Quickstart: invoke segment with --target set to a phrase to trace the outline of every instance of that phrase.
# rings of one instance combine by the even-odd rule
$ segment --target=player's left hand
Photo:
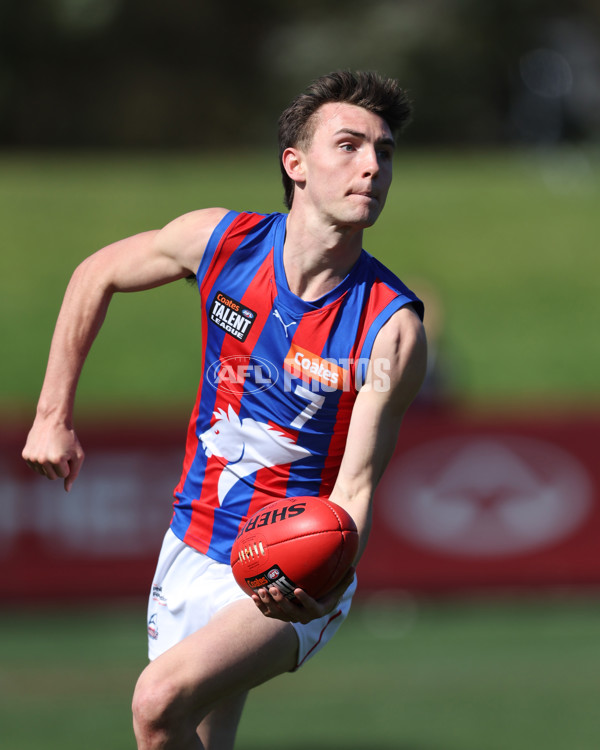
[[[267,617],[289,622],[306,623],[324,616],[335,609],[343,595],[354,579],[355,568],[351,568],[339,584],[326,595],[318,599],[314,599],[302,589],[294,589],[294,599],[289,599],[274,585],[268,588],[261,588],[257,593],[252,594],[252,598],[259,610]]]

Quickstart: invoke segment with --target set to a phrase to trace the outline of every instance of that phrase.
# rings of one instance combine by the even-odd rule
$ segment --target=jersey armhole
[[[378,314],[371,324],[359,353],[356,369],[355,380],[358,390],[364,384],[367,375],[367,371],[376,337],[383,326],[390,318],[397,311],[408,305],[413,305],[420,319],[423,320],[424,314],[424,304],[417,298],[412,298],[405,295],[400,295],[389,302],[389,304]]]
[[[197,284],[200,286],[214,259],[218,247],[222,239],[233,222],[240,213],[231,209],[219,222],[213,231],[203,254],[196,274]]]

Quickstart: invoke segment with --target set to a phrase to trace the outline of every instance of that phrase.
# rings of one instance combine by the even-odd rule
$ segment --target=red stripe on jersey
[[[175,496],[182,492],[184,484],[195,457],[198,445],[198,439],[196,433],[196,424],[202,389],[202,379],[201,381],[198,390],[194,408],[188,424],[185,451],[181,477],[174,491]],[[178,502],[177,496],[175,498],[174,505]]]
[[[387,306],[393,300],[398,297],[398,293],[385,284],[380,279],[376,279],[373,284],[371,293],[361,321],[361,326],[360,335],[356,342],[351,355],[355,363],[361,351],[372,324],[376,318]]]
[[[207,290],[211,289],[215,283],[217,278],[224,266],[246,237],[247,233],[257,224],[264,219],[264,216],[259,214],[242,214],[237,217],[232,222],[221,239],[214,253],[209,266],[200,285],[200,290],[201,296]]]
[[[240,523],[240,528],[250,516],[270,502],[286,496],[286,490],[291,468],[291,463],[287,463],[263,468],[256,473],[255,488],[246,516]],[[298,432],[294,430],[284,428],[269,419],[268,423],[269,427],[282,433],[295,442],[297,441],[298,436]]]
[[[251,215],[243,214],[236,217],[219,242],[207,271],[199,286],[201,296],[203,291],[211,288],[224,265],[243,240],[248,230],[261,221],[263,216],[256,214]],[[196,433],[196,423],[202,391],[203,380],[201,378],[193,411],[188,426],[185,453],[180,481],[175,488],[174,493],[179,494],[182,490],[198,449],[198,439]],[[201,364],[201,372],[204,372],[205,358],[205,344],[207,332],[207,317],[203,310],[201,322],[201,339],[202,343]],[[223,249],[226,242],[227,248]]]
[[[211,535],[205,536],[201,531],[207,527],[212,530],[214,519],[214,507],[213,503],[202,501],[205,493],[210,497],[218,500],[216,482],[213,482],[214,487],[210,487],[211,482],[208,478],[218,476],[218,472],[208,471],[211,461],[217,461],[217,457],[211,457],[207,462],[200,498],[191,501],[192,510],[190,523],[183,540],[203,553],[207,551],[209,544],[203,540],[210,540]],[[186,451],[182,475],[175,492],[182,492],[190,469],[192,466],[199,447],[199,438],[197,432],[198,415],[203,389],[204,377],[200,378],[196,400],[188,428]],[[202,342],[201,373],[205,372],[206,339],[208,327],[207,323],[208,319],[203,310],[202,321]]]
[[[345,449],[351,414],[356,397],[356,392],[352,386],[351,390],[345,390],[342,394],[338,403],[338,409],[327,456],[324,461],[321,477],[321,484],[319,490],[319,496],[329,497],[336,482]]]
[[[343,299],[343,296],[329,305],[317,311],[305,313],[294,332],[291,343],[292,347],[304,348],[320,356],[331,333],[332,321],[336,316]]]
[[[175,499],[175,505],[178,501],[176,495],[182,492],[187,477],[196,455],[199,441],[196,432],[197,419],[201,400],[203,384],[203,377],[201,377],[198,387],[196,399],[188,425],[186,441],[186,446],[181,477],[174,491]],[[203,310],[201,317],[201,355],[200,372],[204,374],[206,349],[205,344],[207,333],[207,317]]]
[[[281,498],[285,498],[291,463],[272,467],[265,467],[256,471],[255,487],[246,515],[240,522],[240,529],[250,516],[271,502]]]
[[[356,383],[356,375],[357,360],[372,323],[381,312],[398,294],[377,279],[372,288],[368,303],[362,313],[358,331],[358,336],[350,355],[351,361],[351,387],[342,393],[338,406],[338,410],[327,457],[324,463],[321,477],[322,481],[319,492],[320,496],[329,496],[335,484],[345,449],[352,410],[357,396]]]
[[[192,515],[190,524],[187,530],[183,541],[204,553],[209,549],[211,535],[206,536],[206,529],[212,531],[214,523],[214,509],[219,506],[218,497],[218,480],[220,473],[217,466],[223,462],[219,457],[211,456],[207,461],[206,469],[201,493],[199,498],[191,501]]]
[[[271,249],[258,270],[242,298],[241,303],[253,309],[257,314],[257,318],[248,335],[244,344],[249,353],[253,351],[260,335],[271,314],[273,302],[273,286],[271,282],[274,277],[273,249]],[[266,295],[264,289],[270,288],[270,294]]]
[[[304,316],[293,336],[292,344],[299,347],[305,346],[315,353],[322,354],[331,332],[332,318],[337,314],[342,297],[328,308],[324,308],[320,312],[328,311],[328,314],[315,315],[310,313]],[[346,403],[350,405],[354,402],[355,390],[351,387],[350,391],[345,390],[340,396],[339,404],[334,432],[322,473],[322,478],[319,490],[319,496],[330,496],[340,463],[340,457],[335,452],[336,458],[332,459],[332,448],[336,449],[336,433],[344,436],[347,429],[349,419],[347,410],[342,408]]]
[[[255,311],[257,315],[254,323],[243,343],[225,333],[223,340],[220,355],[221,362],[226,361],[228,357],[250,356],[269,316],[272,305],[270,297],[265,297],[264,290],[273,274],[273,252],[271,251],[261,265],[240,301]],[[199,551],[205,552],[210,542],[214,521],[214,510],[219,507],[217,484],[221,473],[218,466],[211,465],[212,461],[224,462],[216,457],[211,457],[207,463],[201,494],[197,500],[192,501],[192,517],[184,539],[186,543],[193,539],[195,548],[205,547]],[[237,389],[230,381],[222,381],[217,389],[211,422],[213,425],[215,415],[221,413],[229,414],[229,407],[239,416],[241,398],[243,394],[243,381]],[[200,394],[196,402],[193,422],[195,449],[188,451],[192,457],[197,449],[198,441],[195,431]],[[206,341],[208,322],[205,314],[202,329],[203,341]],[[205,347],[203,345],[203,354],[202,371],[204,372]],[[202,388],[202,383],[199,389],[199,395]],[[211,287],[206,287],[209,292]]]

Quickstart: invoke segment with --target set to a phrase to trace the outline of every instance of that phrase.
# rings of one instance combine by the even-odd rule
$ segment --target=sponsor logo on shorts
[[[294,599],[294,590],[299,587],[287,577],[278,565],[273,565],[268,570],[249,578],[245,578],[246,584],[256,592],[261,588],[275,584],[287,599]]]
[[[150,618],[148,622],[148,636],[154,640],[158,639],[158,634],[157,615],[155,612]]]
[[[161,606],[166,606],[167,600],[163,593],[162,586],[157,584],[153,584],[151,594],[152,600]]]
[[[224,293],[218,291],[212,301],[209,311],[209,317],[211,321],[217,325],[227,333],[241,342],[245,341],[250,330],[256,319],[256,312],[244,306],[239,302]]]

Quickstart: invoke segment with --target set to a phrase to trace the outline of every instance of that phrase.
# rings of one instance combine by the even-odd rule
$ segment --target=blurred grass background
[[[453,397],[466,405],[486,407],[514,402],[542,408],[597,406],[600,377],[600,348],[597,344],[600,213],[600,156],[595,150],[581,151],[473,153],[400,152],[395,162],[395,181],[382,219],[365,235],[365,246],[440,310],[433,311],[440,332],[441,376]],[[235,156],[161,155],[143,156],[88,155],[0,156],[0,211],[4,248],[0,270],[4,363],[2,370],[2,402],[9,410],[30,411],[39,391],[53,325],[68,278],[78,262],[104,244],[137,232],[162,226],[181,213],[211,204],[266,212],[282,208],[278,168],[272,155],[241,153]],[[199,313],[195,289],[182,282],[140,295],[117,295],[83,374],[78,402],[80,412],[117,411],[122,407],[165,409],[189,405],[195,389],[199,356]]]
[[[600,686],[600,650],[598,646],[599,601],[557,596],[535,600],[478,600],[418,601],[408,598],[358,604],[332,643],[297,673],[283,676],[251,692],[240,728],[238,746],[240,750],[298,750],[309,747],[321,750],[528,750],[597,750],[600,731],[597,697]],[[97,610],[70,609],[19,612],[0,619],[0,721],[3,749],[32,750],[42,747],[64,750],[125,750],[133,746],[129,705],[136,676],[145,663],[142,608],[110,605]]]

